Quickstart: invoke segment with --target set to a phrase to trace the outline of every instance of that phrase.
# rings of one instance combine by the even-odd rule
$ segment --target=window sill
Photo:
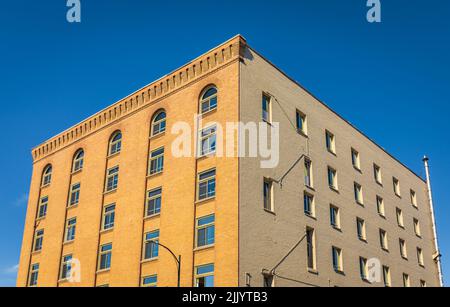
[[[109,269],[105,269],[96,271],[96,273],[97,275],[107,273],[111,272],[110,271],[110,267]]]
[[[108,155],[106,158],[107,159],[111,159],[119,155],[120,155],[120,151],[118,152],[117,152],[113,154]]]
[[[297,133],[302,136],[308,139],[309,139],[309,135],[308,137],[307,133],[300,129],[297,129]]]
[[[383,187],[383,183],[376,180],[375,179],[376,184],[377,184],[381,187]]]
[[[206,203],[212,201],[216,200],[215,199],[215,196],[207,198],[200,200],[198,200],[194,203],[197,204],[201,204]]]
[[[345,276],[345,272],[341,270],[337,269],[334,269],[335,273]]]
[[[42,216],[44,217],[40,217],[36,218],[35,222],[40,222],[46,219],[46,216]]]
[[[414,209],[419,210],[419,207],[416,205],[412,204],[412,206]]]
[[[420,239],[423,239],[422,236],[423,235],[417,234],[416,233],[416,237]]]
[[[216,112],[217,112],[217,107],[213,108],[207,111],[201,113],[201,115],[202,117],[207,116]]]
[[[39,251],[34,251],[30,254],[34,256],[37,255],[38,255],[42,253],[42,250],[37,250]]]
[[[68,210],[71,209],[77,208],[79,204],[74,204],[72,205],[68,205],[67,208]]]
[[[149,215],[144,217],[144,221],[146,221],[154,219],[160,217],[161,214],[159,213],[151,215]]]
[[[308,213],[305,212],[305,216],[310,218],[314,220],[318,220],[317,219],[314,214]]]
[[[108,233],[113,232],[114,228],[113,226],[112,228],[106,229],[104,229],[99,232],[100,234],[104,234]]]
[[[142,264],[148,263],[155,262],[160,259],[158,257],[154,257],[156,258],[146,259],[142,260],[141,263]]]
[[[314,192],[316,192],[315,188],[311,186],[305,184],[305,187],[310,190]]]
[[[198,155],[196,159],[199,161],[200,160],[204,160],[208,158],[212,158],[216,157],[216,151],[213,151],[213,152],[205,154],[202,154]]]
[[[331,190],[336,193],[339,194],[341,193],[339,191],[338,188],[331,186],[329,186],[330,190]]]
[[[405,226],[403,225],[398,225],[398,227],[404,230],[405,230]]]
[[[43,189],[48,187],[52,184],[50,182],[49,184],[43,185],[39,188]]]
[[[71,176],[81,173],[83,169],[82,168],[75,171],[73,171],[71,172]]]
[[[368,244],[368,243],[367,239],[363,238],[358,238],[359,240],[360,241],[366,244]]]
[[[401,256],[402,259],[406,261],[408,261],[408,258],[404,256]]]
[[[262,119],[262,122],[266,123],[268,126],[272,127],[273,126],[271,122],[271,121],[264,119]]]
[[[213,249],[215,246],[215,244],[211,244],[211,245],[204,246],[195,248],[194,251],[195,252],[203,251],[206,250]]]
[[[366,278],[368,277],[361,277],[361,279],[364,283],[371,284],[373,284]]]
[[[161,171],[159,172],[147,175],[146,178],[148,179],[160,176],[163,174],[163,171]]]
[[[419,266],[420,267],[424,269],[425,269],[425,265],[423,264],[418,264]]]
[[[362,207],[365,207],[364,203],[360,202],[361,201],[356,201],[356,204]]]
[[[319,273],[316,269],[308,268],[307,267],[307,272],[314,275],[319,275]]]
[[[117,188],[109,191],[106,191],[102,194],[105,196],[111,194],[113,194],[117,192]]]
[[[276,213],[274,211],[270,210],[264,208],[263,210],[265,210],[263,211],[274,216],[276,216]]]
[[[362,173],[362,171],[360,167],[353,165],[353,167],[355,170],[356,171],[360,173],[361,175]]]
[[[400,194],[394,193],[395,195],[396,196],[401,199],[402,197]]]
[[[385,214],[378,213],[378,215],[382,218],[386,220],[386,218]]]
[[[69,281],[69,279],[67,278],[63,279],[59,279],[58,282],[59,284],[64,283],[68,283]]]
[[[72,241],[67,241],[63,242],[63,246],[67,246],[73,244],[74,242],[74,240],[70,240]]]
[[[389,249],[381,247],[383,248],[381,248],[382,250],[383,251],[387,253],[389,253]]]
[[[332,228],[337,231],[341,233],[342,233],[342,229],[338,226],[331,225]]]
[[[149,137],[149,140],[154,140],[159,138],[163,138],[161,137],[165,136],[166,132],[164,131],[165,132],[161,132],[157,134],[153,135]]]
[[[337,157],[337,156],[336,152],[332,150],[327,148],[327,151],[334,156]]]

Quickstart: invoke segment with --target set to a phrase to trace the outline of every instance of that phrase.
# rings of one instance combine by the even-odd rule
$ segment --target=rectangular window
[[[307,135],[307,119],[306,115],[298,110],[296,112],[296,124],[298,132],[303,133],[301,134]]]
[[[41,230],[37,230],[35,234],[34,248],[34,252],[37,252],[42,250],[43,241],[44,237],[44,231],[42,228]]]
[[[309,159],[305,159],[304,165],[305,169],[305,185],[312,188],[313,186],[313,178],[312,167],[312,163]]]
[[[146,217],[149,217],[154,216],[160,214],[162,201],[162,188],[158,188],[156,189],[148,192],[147,195],[146,208],[145,213],[146,211]]]
[[[421,248],[417,248],[417,258],[419,266],[425,267],[424,266],[424,261],[423,252]]]
[[[42,197],[39,203],[38,215],[38,219],[42,219],[42,218],[46,217],[48,204],[48,196]]]
[[[34,287],[37,286],[39,271],[39,264],[37,263],[38,264],[33,264],[31,267],[29,281],[29,285],[30,287]]]
[[[343,272],[343,264],[342,255],[342,251],[341,249],[336,247],[332,247],[332,257],[333,269],[337,272]]]
[[[265,210],[273,212],[274,211],[273,204],[273,184],[271,180],[266,178],[264,178],[263,185],[263,196],[264,200],[263,201],[264,208]]]
[[[308,269],[313,270],[317,269],[316,268],[316,264],[315,257],[316,257],[315,252],[315,242],[314,229],[310,228],[307,228],[306,233],[307,253],[307,263]]]
[[[367,259],[362,257],[359,258],[360,268],[360,276],[362,280],[367,280],[368,278],[368,272]]]
[[[417,203],[417,199],[415,191],[411,190],[410,191],[410,200],[412,205],[417,208],[418,207]]]
[[[271,123],[272,118],[271,113],[271,98],[269,95],[265,94],[263,94],[262,101],[262,120],[266,122]]]
[[[214,287],[214,264],[210,264],[208,265],[200,266],[196,267],[195,272],[195,287]]]
[[[149,175],[153,175],[158,174],[163,172],[164,164],[164,148],[160,148],[150,153],[149,173]]]
[[[197,242],[196,246],[199,247],[209,246],[214,244],[215,240],[215,215],[211,215],[209,216],[208,216],[197,219],[196,226]]]
[[[355,182],[354,185],[354,193],[355,199],[358,204],[363,205],[363,197],[362,186],[359,184]]]
[[[351,151],[352,164],[355,169],[360,170],[360,157],[359,152],[352,148]]]
[[[403,213],[401,209],[397,208],[396,209],[396,214],[398,226],[404,228],[404,224]]]
[[[199,174],[198,179],[198,200],[203,200],[215,197],[216,189],[216,171],[214,168],[213,170],[207,171]]]
[[[377,207],[377,211],[380,216],[385,217],[385,212],[384,199],[379,196],[377,196],[376,199]]]
[[[100,271],[106,270],[110,269],[111,265],[112,255],[112,243],[107,244],[103,245],[100,248],[99,258],[99,262],[98,266]]]
[[[76,229],[76,225],[77,219],[75,218],[70,218],[66,223],[66,229],[65,242],[70,242],[74,240],[75,240]]]
[[[414,218],[413,221],[414,229],[414,233],[415,231],[416,236],[421,237],[421,232],[419,220]]]
[[[336,153],[335,146],[335,135],[328,131],[326,131],[325,135],[326,143],[326,147],[328,151],[334,154]]]
[[[73,184],[71,187],[69,205],[69,207],[74,206],[79,204],[80,191],[81,187],[80,183],[76,183],[78,184]]]
[[[384,286],[387,287],[391,287],[391,281],[390,268],[386,266],[383,266],[383,276]]]
[[[365,221],[363,219],[359,218],[357,218],[357,234],[359,239],[363,241],[366,241],[366,228]]]
[[[152,275],[154,276],[148,276],[143,278],[142,281],[142,286],[145,287],[157,287],[157,275]]]
[[[201,157],[211,155],[215,153],[216,151],[216,144],[217,138],[216,134],[217,130],[217,128],[214,124],[214,126],[206,128],[201,131],[199,141],[200,139],[200,151],[199,153]]]
[[[340,229],[340,215],[339,208],[335,207],[337,206],[330,205],[330,222],[332,227],[336,229]]]
[[[382,184],[382,180],[381,169],[378,165],[374,164],[374,176],[375,180],[378,184]]]
[[[72,255],[67,255],[63,257],[60,270],[60,280],[65,280],[69,278],[71,274],[72,264]]]
[[[403,275],[403,283],[404,287],[410,287],[410,282],[409,275],[405,273]]]
[[[380,240],[380,245],[383,250],[388,251],[388,240],[386,231],[382,229],[379,230]]]
[[[401,239],[399,239],[399,244],[401,257],[405,259],[409,258],[407,256],[407,249],[405,240]]]
[[[115,216],[115,204],[112,204],[105,206],[103,212],[103,217],[102,230],[107,230],[112,229],[114,228]]]
[[[106,192],[110,192],[116,190],[118,186],[119,172],[119,166],[117,166],[112,168],[107,171],[106,190]]]
[[[157,230],[145,234],[144,249],[144,254],[143,256],[144,260],[148,260],[157,258],[159,254],[159,230]]]
[[[393,180],[393,187],[395,195],[399,196],[400,198],[401,194],[400,189],[400,185],[399,180],[394,177]]]
[[[337,171],[334,169],[330,167],[328,167],[328,183],[330,188],[334,190],[338,190],[337,177]]]
[[[305,192],[304,195],[304,211],[306,215],[314,217],[315,212],[314,203],[314,196]]]

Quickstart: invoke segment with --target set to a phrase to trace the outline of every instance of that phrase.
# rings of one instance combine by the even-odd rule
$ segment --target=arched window
[[[51,181],[52,173],[52,165],[47,165],[44,169],[42,179],[42,186],[45,186],[50,185]]]
[[[120,152],[121,150],[122,134],[119,130],[112,135],[109,146],[109,155],[113,155]]]
[[[154,136],[155,136],[164,132],[165,132],[166,128],[166,112],[163,110],[159,110],[154,116],[152,123],[151,135]]]
[[[201,114],[208,112],[217,108],[217,94],[218,92],[216,87],[214,86],[210,86],[205,89],[201,97],[200,104],[200,108]]]
[[[84,151],[81,149],[76,152],[76,153],[73,160],[73,165],[72,172],[77,172],[81,170],[82,170],[84,162]]]

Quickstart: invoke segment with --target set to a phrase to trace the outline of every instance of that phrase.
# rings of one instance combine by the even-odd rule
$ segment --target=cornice
[[[243,57],[243,51],[247,41],[239,34],[231,39],[207,52],[194,60],[122,99],[61,133],[53,137],[32,149],[32,154],[33,162],[36,162],[63,148],[68,146],[87,136],[92,134],[106,126],[110,125],[119,121],[131,113],[138,111],[168,95],[196,81],[209,73],[227,65],[232,62]]]

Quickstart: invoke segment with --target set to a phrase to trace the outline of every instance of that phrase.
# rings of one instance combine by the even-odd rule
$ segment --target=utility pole
[[[430,175],[429,163],[429,159],[426,155],[423,159],[424,164],[425,168],[427,185],[428,191],[429,203],[431,214],[432,219],[433,239],[435,248],[435,252],[434,259],[436,262],[438,269],[440,286],[443,287],[444,285],[442,270],[441,260],[441,256],[439,248],[436,223],[435,217],[433,200],[431,184]]]

